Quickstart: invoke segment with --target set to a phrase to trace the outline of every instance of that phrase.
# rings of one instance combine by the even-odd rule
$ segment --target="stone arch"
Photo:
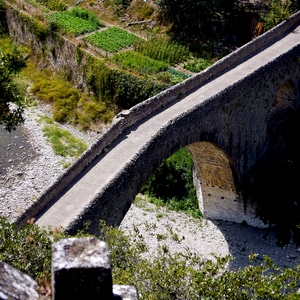
[[[242,198],[238,190],[234,167],[230,159],[223,150],[212,143],[208,142],[196,142],[187,146],[192,156],[194,164],[194,183],[197,193],[199,203],[199,207],[205,218],[216,220],[221,220],[241,223],[246,221],[249,225],[262,227],[263,223],[255,217],[255,207],[245,206]]]

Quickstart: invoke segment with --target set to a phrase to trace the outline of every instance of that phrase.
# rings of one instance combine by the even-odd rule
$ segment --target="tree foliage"
[[[220,12],[224,10],[228,10],[233,4],[233,1],[229,0],[224,1],[218,0],[161,0],[159,3],[160,11],[163,18],[167,21],[173,23],[173,29],[177,31],[193,31],[201,28],[203,24],[203,21],[214,16],[215,16],[216,12]]]
[[[4,0],[0,0],[0,35],[7,32],[8,31],[7,27],[6,18],[5,8],[5,4]]]
[[[261,17],[264,23],[264,27],[268,30],[274,27],[278,24],[283,21],[292,14],[292,1],[288,0],[271,0],[269,4],[269,11]]]
[[[15,74],[24,66],[25,62],[21,56],[19,51],[15,47],[12,53],[6,53],[2,52],[0,47],[0,124],[4,124],[6,130],[10,131],[16,128],[17,125],[21,124],[24,120],[22,115],[23,109],[21,106],[13,109],[10,109],[9,103],[14,103],[20,106],[21,102],[17,88],[13,81]]]

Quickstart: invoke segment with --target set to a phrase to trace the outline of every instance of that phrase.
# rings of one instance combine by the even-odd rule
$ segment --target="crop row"
[[[151,75],[155,74],[159,72],[166,71],[169,66],[167,63],[155,60],[143,55],[143,54],[134,51],[128,50],[130,51],[127,51],[115,54],[112,59],[117,65],[123,68],[133,70],[137,72],[142,75]]]
[[[140,41],[135,44],[135,50],[154,59],[166,62],[172,65],[185,61],[186,61],[190,53],[188,48],[179,44],[164,39],[154,38],[147,41]]]
[[[101,32],[97,32],[83,39],[95,46],[103,49],[108,52],[115,52],[123,48],[129,47],[130,46],[139,39],[138,37],[120,28],[116,27],[111,27]]]
[[[76,36],[94,31],[98,29],[102,26],[104,26],[97,18],[87,11],[79,8],[74,8],[73,10],[54,13],[49,16],[49,21],[56,24],[60,27],[67,32],[75,35]]]

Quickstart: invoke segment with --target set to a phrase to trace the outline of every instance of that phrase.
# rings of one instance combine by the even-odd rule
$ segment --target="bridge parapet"
[[[173,102],[179,100],[201,85],[213,78],[216,77],[227,69],[232,67],[239,62],[245,60],[254,52],[263,48],[300,22],[300,11],[271,30],[225,57],[220,60],[210,67],[200,73],[195,75],[180,83],[150,98],[126,111],[122,112],[115,117],[112,124],[96,142],[75,161],[75,163],[50,186],[15,222],[20,226],[24,225],[28,219],[33,217],[38,213],[51,201],[57,196],[85,169],[100,155],[104,153],[106,148],[110,145],[127,129],[138,122],[152,114],[156,113],[164,109]],[[8,17],[8,22],[15,19]],[[69,40],[64,42],[71,43]]]

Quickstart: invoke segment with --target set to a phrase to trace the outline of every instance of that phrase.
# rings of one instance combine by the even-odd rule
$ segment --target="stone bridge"
[[[256,217],[256,204],[245,197],[244,186],[250,173],[271,149],[283,147],[285,140],[283,125],[289,122],[289,116],[295,116],[299,113],[300,103],[300,12],[273,29],[222,59],[206,70],[116,116],[112,125],[95,144],[80,157],[20,218],[17,223],[21,225],[29,218],[34,216],[40,226],[62,226],[71,234],[88,222],[92,231],[96,232],[99,219],[104,219],[109,224],[119,225],[135,197],[149,177],[164,160],[181,148],[187,146],[194,160],[194,176],[200,207],[206,217],[240,222],[245,221],[250,225],[263,226],[263,222]]]

